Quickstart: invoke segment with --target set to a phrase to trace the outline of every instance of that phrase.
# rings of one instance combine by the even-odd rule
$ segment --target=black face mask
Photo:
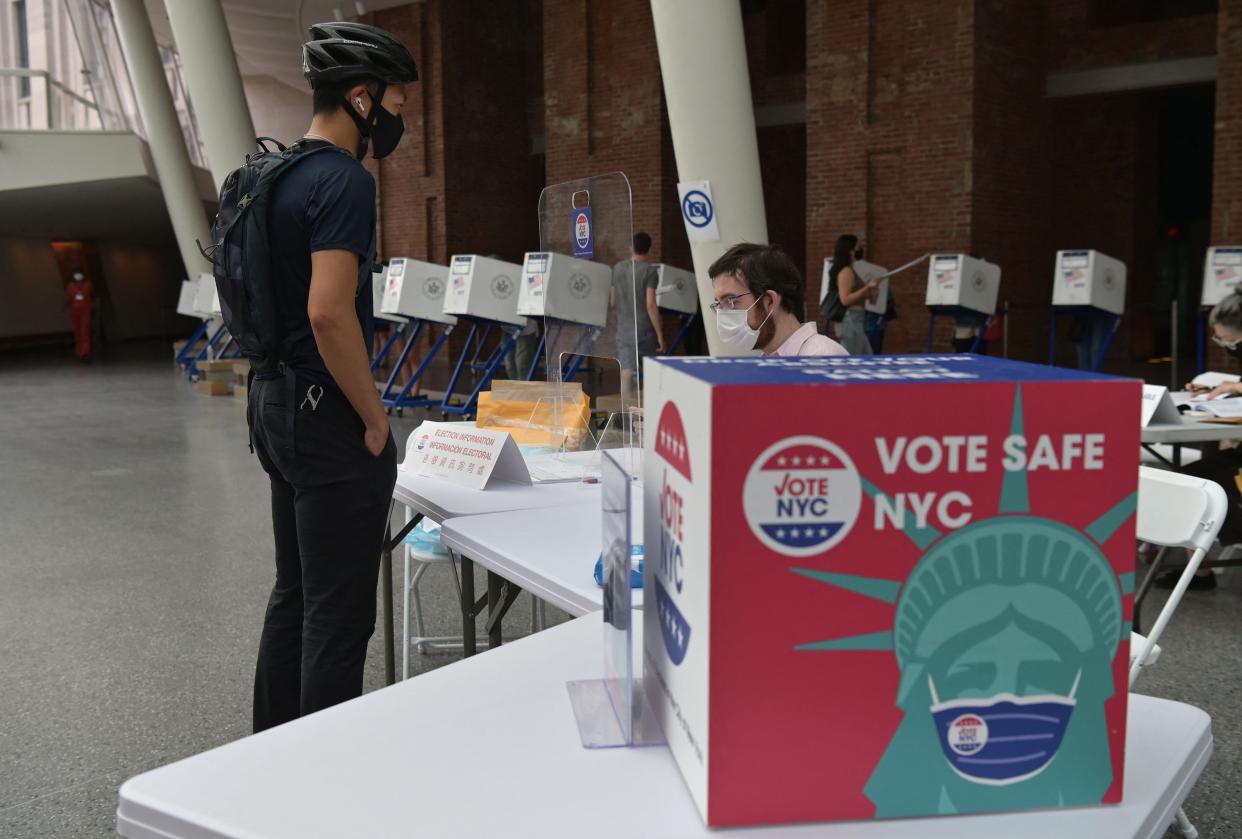
[[[403,135],[405,126],[401,116],[390,112],[380,104],[373,110],[371,137],[373,158],[380,159],[386,157],[397,147]]]
[[[385,86],[381,86],[380,90],[372,96],[373,108],[369,119],[362,117],[347,100],[346,109],[358,128],[361,138],[360,148],[356,156],[360,161],[364,158],[370,144],[374,159],[381,159],[389,155],[398,145],[404,132],[404,123],[401,117],[388,111],[381,103]]]
[[[1236,347],[1230,350],[1226,350],[1227,353],[1236,360],[1242,363],[1242,343]]]
[[[854,260],[862,260],[864,257],[864,249],[860,247],[854,251],[853,256]]]

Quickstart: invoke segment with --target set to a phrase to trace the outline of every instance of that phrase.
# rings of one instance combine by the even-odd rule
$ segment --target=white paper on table
[[[1242,378],[1237,375],[1213,371],[1207,371],[1196,376],[1192,381],[1193,384],[1208,388],[1214,388],[1222,384],[1239,382]]]
[[[1205,400],[1200,402],[1192,403],[1194,410],[1210,414],[1220,418],[1229,418],[1242,417],[1242,398],[1217,398],[1219,399]]]
[[[463,424],[426,421],[412,432],[407,442],[406,455],[400,469],[414,472],[420,476],[445,480],[467,488],[482,490],[492,486],[496,480],[530,486],[531,480],[525,461],[510,434]]]
[[[1191,391],[1176,391],[1169,394],[1171,400],[1175,406],[1180,407],[1184,405],[1191,406],[1203,401],[1204,394]]]

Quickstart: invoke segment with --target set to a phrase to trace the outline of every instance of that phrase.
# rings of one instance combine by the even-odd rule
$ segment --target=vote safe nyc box
[[[658,358],[645,361],[644,543],[646,547],[643,688],[698,809],[711,827],[1109,805],[1122,799],[1139,444],[1140,381],[971,355],[805,358]]]
[[[455,255],[450,259],[448,285],[442,311],[446,314],[457,316],[469,316],[511,325],[526,326],[526,318],[516,313],[522,273],[522,266],[478,255]]]
[[[548,317],[583,325],[602,327],[607,325],[612,275],[611,267],[600,263],[551,252],[532,252],[525,254],[517,310],[519,315]]]
[[[1126,265],[1121,261],[1094,250],[1066,250],[1057,252],[1052,305],[1058,307],[1086,306],[1119,315],[1124,314],[1126,279]]]
[[[451,325],[456,323],[456,318],[444,312],[445,297],[449,282],[449,271],[447,267],[403,257],[393,257],[388,265],[380,308],[383,315],[418,319],[431,322]]]

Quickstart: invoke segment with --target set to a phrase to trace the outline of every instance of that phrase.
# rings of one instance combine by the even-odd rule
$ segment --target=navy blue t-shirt
[[[373,177],[352,155],[325,149],[297,162],[278,179],[271,200],[269,222],[269,247],[272,258],[272,276],[278,309],[287,335],[299,335],[287,359],[291,367],[308,372],[313,380],[328,373],[311,333],[307,309],[311,277],[311,253],[326,250],[345,250],[359,255],[359,275],[356,308],[369,356],[373,329],[371,261],[374,254],[376,188]]]

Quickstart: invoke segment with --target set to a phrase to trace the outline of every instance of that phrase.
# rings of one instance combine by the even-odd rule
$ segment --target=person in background
[[[70,281],[65,288],[67,303],[75,341],[75,356],[79,362],[89,363],[92,350],[92,321],[94,302],[94,290],[93,285],[80,270],[75,270]]]
[[[845,311],[843,318],[836,326],[838,339],[850,355],[869,355],[873,353],[865,328],[865,302],[869,300],[873,302],[878,298],[878,283],[874,281],[863,283],[853,269],[853,261],[862,258],[864,252],[857,236],[846,234],[839,237],[834,248],[833,264],[828,275]]]
[[[623,399],[628,401],[641,380],[641,359],[666,351],[662,321],[657,302],[658,271],[650,259],[652,240],[649,234],[640,231],[633,236],[632,258],[618,263],[613,268],[610,302],[616,310],[616,350],[621,369]]]
[[[533,318],[527,318],[527,323],[517,335],[512,351],[506,355],[504,361],[507,377],[511,380],[526,380],[530,372],[539,341],[539,335],[537,321]]]
[[[1199,461],[1181,468],[1184,473],[1218,483],[1225,492],[1228,502],[1227,513],[1218,537],[1222,545],[1242,543],[1242,497],[1236,479],[1242,468],[1242,446],[1206,452]],[[1211,340],[1237,361],[1242,362],[1242,294],[1234,292],[1214,307],[1209,316]],[[1242,382],[1227,382],[1210,389],[1192,384],[1186,384],[1186,390],[1204,393],[1207,398],[1233,397],[1242,396]],[[1191,581],[1190,589],[1207,590],[1216,588],[1217,582],[1212,569],[1201,569]],[[1171,590],[1180,576],[1181,571],[1171,571],[1156,579],[1155,586]]]
[[[865,311],[865,330],[872,349],[872,353],[878,355],[884,353],[883,346],[887,322],[897,319],[897,313],[894,298],[894,294],[890,283],[885,311],[882,314],[870,311]]]
[[[765,355],[794,356],[841,356],[849,354],[842,345],[819,333],[816,321],[802,322],[805,306],[805,282],[800,272],[785,252],[776,246],[742,243],[732,247],[711,265],[708,272],[712,281],[715,301],[710,305],[716,314],[717,334],[727,350],[740,354],[759,348]]]

